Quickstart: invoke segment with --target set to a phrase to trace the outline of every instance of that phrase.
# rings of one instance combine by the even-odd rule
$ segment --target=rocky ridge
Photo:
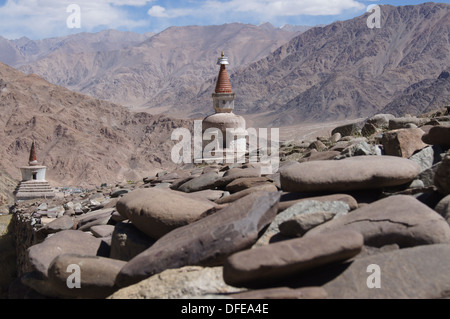
[[[362,122],[336,128],[331,136],[321,137],[314,141],[287,141],[282,144],[280,170],[276,173],[262,176],[260,163],[224,165],[220,163],[199,165],[195,168],[162,171],[139,182],[102,186],[93,191],[57,198],[52,201],[36,200],[16,204],[12,209],[12,220],[17,248],[17,278],[9,287],[9,298],[317,298],[449,298],[450,278],[445,270],[450,244],[449,206],[450,142],[449,109],[445,109],[418,117],[398,118],[388,114],[379,114]],[[383,274],[381,288],[371,290],[366,267],[373,264],[379,265]],[[79,265],[82,273],[80,289],[70,289],[66,283],[72,273],[66,271],[70,265]],[[314,178],[302,179],[304,167]],[[399,271],[404,266],[408,268],[407,272]],[[410,281],[412,273],[417,280]]]

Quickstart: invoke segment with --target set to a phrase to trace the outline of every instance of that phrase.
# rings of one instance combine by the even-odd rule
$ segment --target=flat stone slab
[[[130,219],[135,226],[150,237],[157,239],[177,228],[191,223],[204,217],[207,211],[215,207],[212,202],[205,200],[200,200],[189,197],[180,192],[167,189],[150,188],[146,189],[138,189],[122,197],[117,203],[116,207],[118,212],[126,218]]]
[[[221,294],[225,294],[238,292],[243,290],[238,288],[227,285],[223,280],[222,271],[222,267],[211,267],[187,266],[176,269],[168,269],[157,275],[143,280],[136,284],[121,289],[107,298],[110,299],[190,299]]]
[[[334,219],[316,227],[307,232],[304,237],[320,234],[325,234],[332,231],[351,230],[359,232],[364,236],[365,245],[377,247],[381,247],[385,245],[397,244],[401,247],[410,247],[420,245],[424,245],[444,243],[450,243],[450,228],[445,219],[436,212],[413,197],[405,195],[397,195],[383,199],[362,207],[348,214],[337,219]]]
[[[352,257],[360,253],[364,243],[362,235],[353,231],[338,232],[323,234],[306,238],[293,239],[236,253],[229,257],[224,265],[224,279],[227,284],[239,287],[260,287],[273,284],[280,280],[285,280],[292,276],[296,276],[305,271],[331,263],[342,261]]]
[[[268,193],[262,192],[249,195],[231,204],[227,207],[215,213],[188,225],[176,229],[161,238],[152,246],[128,262],[122,269],[116,279],[117,285],[121,287],[130,285],[168,269],[192,265],[208,266],[221,264],[228,256],[238,251],[251,247],[256,241],[261,230],[271,222],[275,216],[280,195],[279,193]]]
[[[109,258],[93,256],[87,256],[72,254],[64,254],[57,257],[53,260],[49,268],[48,274],[50,283],[54,289],[60,296],[68,298],[87,299],[101,299],[105,298],[113,293],[118,289],[115,285],[115,278],[126,262]],[[66,282],[74,283],[73,278],[69,277],[75,272],[68,267],[73,267],[74,265],[79,267],[80,275],[80,284],[79,288],[69,288]]]
[[[283,191],[292,192],[305,192],[328,191],[339,192],[366,189],[372,189],[402,185],[412,181],[420,172],[420,168],[418,164],[408,159],[390,156],[358,156],[336,161],[318,161],[299,163],[295,163],[281,170],[281,186]]]
[[[322,286],[327,292],[329,299],[434,299],[450,297],[450,278],[448,269],[450,264],[450,245],[445,244],[429,245],[397,250],[386,253],[382,253],[355,260],[341,273],[336,277]],[[369,265],[375,265],[379,267],[380,288],[369,288],[367,283],[376,284],[376,279],[368,276],[376,276],[376,270],[368,270]]]
[[[42,243],[31,246],[27,250],[29,260],[34,269],[44,277],[47,277],[48,268],[53,260],[59,255],[68,253],[85,255],[88,256],[109,256],[109,249],[102,240],[94,237],[81,231],[71,230],[65,230],[57,233],[46,239]]]

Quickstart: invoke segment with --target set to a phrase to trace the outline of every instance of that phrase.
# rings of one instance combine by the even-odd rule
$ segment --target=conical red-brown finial
[[[225,65],[222,64],[220,68],[215,90],[215,93],[232,93],[232,89],[227,72]]]
[[[229,63],[228,64],[228,59],[229,58],[225,57],[223,50],[221,56],[218,60],[218,65],[220,65],[220,69],[215,89],[215,93],[232,93],[232,89],[231,86],[227,72],[226,67]]]
[[[35,142],[33,141],[30,152],[29,161],[29,165],[36,165],[38,164],[37,159],[36,151],[35,146]]]

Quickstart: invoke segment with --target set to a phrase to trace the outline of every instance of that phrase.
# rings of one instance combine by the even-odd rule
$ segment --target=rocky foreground
[[[336,128],[331,137],[320,137],[316,140],[285,142],[280,151],[282,161],[278,173],[262,176],[260,164],[208,165],[159,173],[140,182],[131,182],[113,186],[104,185],[95,190],[49,200],[30,201],[15,204],[10,215],[0,216],[0,222],[7,227],[0,228],[3,271],[0,282],[3,294],[10,298],[232,298],[448,298],[450,289],[450,150],[450,129],[448,108],[422,117],[397,118],[382,113],[365,121]],[[78,288],[74,265],[80,268]]]

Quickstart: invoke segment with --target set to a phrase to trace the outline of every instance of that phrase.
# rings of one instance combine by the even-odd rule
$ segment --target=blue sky
[[[132,31],[140,33],[149,32],[159,32],[171,26],[224,24],[235,22],[248,23],[257,25],[263,22],[269,22],[278,27],[285,24],[306,25],[328,24],[338,20],[346,20],[363,14],[370,4],[390,4],[395,6],[420,4],[426,1],[346,0],[208,0],[204,1],[196,0],[170,0],[166,1],[158,0],[96,0],[0,0],[0,36],[10,39],[14,39],[26,36],[32,39],[39,39],[60,36],[82,32],[95,32],[106,29],[116,29],[124,31]],[[72,15],[79,18],[80,28],[69,28],[67,20]],[[66,11],[70,4],[76,4],[80,11],[78,15],[76,11]],[[450,0],[438,2],[450,3]]]

